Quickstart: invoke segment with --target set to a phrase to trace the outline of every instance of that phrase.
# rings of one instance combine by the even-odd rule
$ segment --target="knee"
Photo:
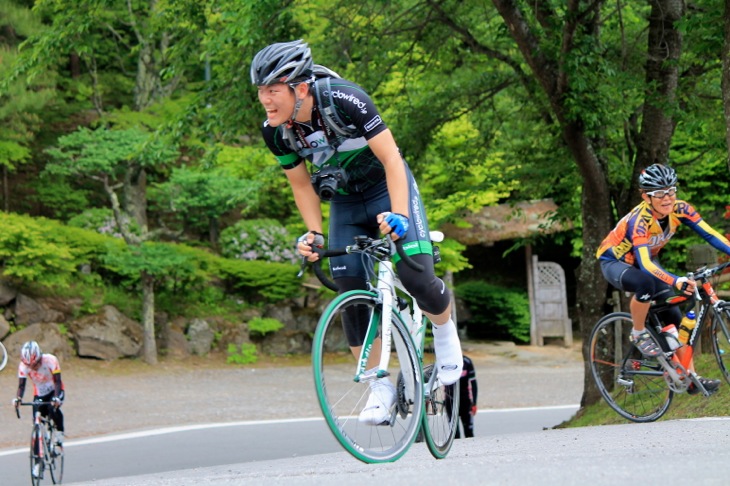
[[[414,298],[421,308],[428,313],[437,315],[443,313],[448,307],[450,303],[450,294],[443,281],[434,275],[429,279],[415,275],[409,273],[409,277],[405,279],[401,275],[401,280],[403,284],[408,291]]]

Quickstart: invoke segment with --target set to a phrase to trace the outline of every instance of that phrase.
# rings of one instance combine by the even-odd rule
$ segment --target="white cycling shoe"
[[[365,406],[361,412],[358,419],[360,423],[367,425],[389,425],[392,414],[392,410],[396,401],[396,392],[395,388],[387,378],[382,378],[375,381],[370,384],[370,395]]]

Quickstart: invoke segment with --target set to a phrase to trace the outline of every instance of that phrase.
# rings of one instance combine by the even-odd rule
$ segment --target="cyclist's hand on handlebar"
[[[385,235],[390,234],[394,242],[395,241],[405,236],[409,228],[409,220],[407,216],[397,213],[385,212],[377,215],[377,220],[381,233]]]
[[[675,285],[677,289],[687,295],[691,295],[695,293],[696,289],[696,281],[685,277],[679,277],[677,280]]]
[[[57,409],[58,408],[61,406],[61,401],[59,397],[53,397],[51,401],[53,405],[53,407]]]
[[[317,261],[319,259],[319,255],[313,251],[313,246],[321,249],[324,248],[324,235],[314,230],[311,230],[297,239],[297,252],[311,262]]]

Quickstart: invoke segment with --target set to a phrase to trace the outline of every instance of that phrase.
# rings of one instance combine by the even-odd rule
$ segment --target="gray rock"
[[[16,325],[21,326],[45,322],[61,322],[65,321],[65,317],[63,313],[49,308],[41,303],[23,294],[19,293],[15,300],[14,312]]]
[[[111,360],[124,357],[136,357],[140,354],[143,341],[143,330],[141,325],[123,314],[113,306],[105,306],[100,313],[87,316],[71,321],[69,325],[77,346],[77,352],[79,357],[95,358],[105,360]]]
[[[17,294],[17,290],[8,283],[4,281],[0,281],[0,307],[6,306],[15,299]]]
[[[0,340],[4,339],[8,334],[10,331],[10,325],[4,316],[0,315]]]
[[[190,352],[196,355],[203,356],[209,353],[215,336],[213,331],[207,321],[198,318],[191,320],[191,321],[188,327],[187,334]]]
[[[68,359],[74,355],[74,350],[68,339],[68,335],[63,334],[60,327],[54,323],[36,323],[13,333],[3,342],[7,349],[9,355],[17,364],[21,347],[27,341],[37,341],[43,353],[55,354],[59,359]]]

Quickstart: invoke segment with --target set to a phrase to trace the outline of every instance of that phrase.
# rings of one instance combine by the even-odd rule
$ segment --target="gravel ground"
[[[243,367],[225,364],[222,356],[208,359],[193,358],[182,361],[163,360],[156,366],[149,366],[137,361],[102,362],[77,359],[62,363],[66,400],[63,408],[66,420],[66,436],[69,441],[85,437],[179,425],[300,417],[318,417],[321,413],[317,404],[308,357],[280,359]],[[554,345],[541,347],[516,346],[511,343],[487,343],[463,342],[464,353],[472,358],[475,365],[479,389],[479,409],[525,407],[579,403],[583,389],[583,367],[579,343],[570,348]],[[31,419],[30,408],[22,408],[22,420],[17,420],[11,402],[17,388],[17,361],[11,361],[0,374],[0,431],[0,448],[17,447],[27,443]],[[27,388],[25,399],[31,399],[31,391]]]

